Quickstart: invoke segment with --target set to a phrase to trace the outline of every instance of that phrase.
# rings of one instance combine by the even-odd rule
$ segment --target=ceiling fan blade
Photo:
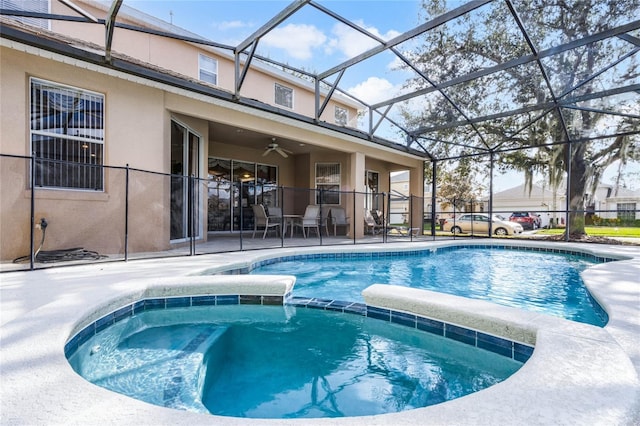
[[[275,148],[274,148],[279,154],[285,158],[289,157],[288,156],[286,152],[282,149],[278,147],[277,147]]]
[[[263,157],[268,155],[272,150],[271,148],[267,148],[263,154],[262,155]]]

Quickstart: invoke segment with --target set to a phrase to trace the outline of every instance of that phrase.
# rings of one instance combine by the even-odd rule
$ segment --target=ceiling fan
[[[267,146],[265,151],[262,156],[267,156],[270,152],[274,151],[280,154],[282,157],[287,158],[288,154],[292,154],[294,152],[279,147],[279,145],[275,142],[276,138],[272,138],[272,143],[271,143]]]

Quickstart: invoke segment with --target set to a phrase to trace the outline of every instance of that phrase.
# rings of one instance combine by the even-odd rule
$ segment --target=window
[[[337,106],[335,106],[335,111],[334,116],[335,124],[341,125],[342,126],[346,126],[348,121],[348,113],[347,109]]]
[[[275,104],[283,106],[292,109],[293,107],[293,89],[287,87],[279,84],[275,82]]]
[[[205,82],[217,85],[218,65],[218,61],[210,57],[200,54],[199,57],[199,79]]]
[[[16,10],[40,13],[49,13],[49,4],[48,0],[0,0],[0,9]],[[29,17],[9,17],[9,18],[25,24],[45,29],[49,29],[48,20]]]
[[[632,220],[631,221],[635,220],[636,203],[617,203],[617,218],[624,221]]]
[[[246,229],[253,229],[252,221],[245,219],[252,216],[250,205],[255,204],[262,204],[269,207],[279,205],[278,196],[278,168],[273,166],[212,157],[208,157],[208,227],[208,231],[238,230],[240,226],[241,206],[245,211],[241,213],[245,216],[244,224]]]
[[[341,170],[340,163],[317,163],[316,166],[315,180],[317,192],[316,199],[316,204],[323,204],[340,205]]]
[[[104,112],[104,95],[37,79],[31,79],[30,85],[31,151],[35,156],[35,179],[34,186],[70,189],[95,190],[103,190]]]

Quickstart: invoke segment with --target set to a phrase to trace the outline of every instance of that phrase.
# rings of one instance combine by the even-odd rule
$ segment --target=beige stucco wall
[[[0,153],[29,157],[29,76],[105,94],[105,134],[104,163],[106,167],[104,192],[35,189],[35,219],[46,218],[49,224],[43,249],[50,250],[80,247],[116,257],[123,255],[125,244],[125,165],[132,168],[129,177],[129,253],[164,250],[169,248],[170,182],[168,177],[143,171],[169,173],[171,121],[174,117],[202,137],[200,177],[206,177],[206,159],[211,156],[256,162],[279,166],[280,185],[302,188],[314,188],[316,162],[340,162],[342,166],[342,190],[364,189],[353,188],[354,174],[364,176],[364,167],[381,172],[381,191],[388,191],[388,171],[402,167],[422,167],[422,161],[397,151],[301,122],[187,92],[183,90],[145,81],[131,76],[19,44],[7,43],[0,48]],[[0,181],[0,231],[2,239],[1,260],[9,260],[29,253],[30,211],[29,169],[25,159],[1,158]],[[215,121],[277,137],[317,146],[323,149],[285,159],[278,156],[262,157],[264,146],[240,149],[230,141],[218,140],[215,134],[209,134],[209,121]],[[306,205],[316,202],[310,192],[307,200],[291,191],[284,198],[287,213],[301,213]],[[367,161],[354,163],[350,160],[354,152]]]
[[[164,171],[169,167],[167,129],[161,123],[167,123],[162,91],[135,84],[129,81],[98,74],[87,70],[9,49],[0,48],[0,85],[2,92],[0,99],[0,147],[3,154],[29,155],[29,77],[33,77],[105,94],[105,165],[124,167],[128,163],[131,167],[145,170]],[[124,253],[125,193],[125,172],[122,168],[105,169],[105,192],[35,189],[35,220],[45,217],[49,224],[43,250],[53,250],[80,247],[106,254],[120,254]],[[131,251],[148,251],[168,248],[168,194],[166,178],[132,172],[130,192],[130,227],[129,242]],[[30,194],[28,182],[29,167],[21,160],[4,158],[0,172],[1,198],[0,211],[1,217],[0,230],[2,237],[2,261],[29,254],[30,216]],[[35,235],[38,244],[41,236]]]
[[[160,36],[118,28],[114,32],[111,50],[197,80],[199,79],[199,53],[218,60],[218,76],[217,87],[232,93],[235,91],[235,67],[231,52],[225,52],[204,46]],[[274,69],[268,71],[268,67],[262,69],[251,67],[240,90],[240,95],[252,99],[309,117],[314,117],[315,105],[314,90],[310,82],[298,83],[294,80],[290,80],[276,76],[282,71]],[[104,25],[63,21],[51,21],[51,30],[70,37],[88,41],[100,46],[105,46],[105,36]],[[329,123],[335,123],[335,106],[338,105],[348,110],[349,126],[356,127],[357,110],[352,103],[336,102],[337,97],[332,97],[320,118]],[[294,90],[293,108],[289,109],[275,104],[275,82]],[[90,1],[77,0],[76,3],[95,17],[103,20],[106,16],[106,9]],[[149,27],[149,23],[127,18],[122,11],[118,15],[117,21],[141,27]],[[51,2],[52,13],[73,14],[65,5],[59,2]]]

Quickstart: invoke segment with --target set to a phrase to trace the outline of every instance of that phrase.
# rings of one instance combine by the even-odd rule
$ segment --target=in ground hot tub
[[[334,302],[331,309],[307,309],[319,307],[303,299],[290,299],[284,305],[268,306],[249,303],[240,296],[183,296],[142,300],[119,309],[84,328],[67,345],[67,356],[75,371],[89,381],[110,390],[161,406],[226,416],[257,418],[305,418],[358,416],[397,412],[436,404],[482,390],[511,376],[532,353],[533,347],[449,324],[400,312],[392,313],[358,303]]]

